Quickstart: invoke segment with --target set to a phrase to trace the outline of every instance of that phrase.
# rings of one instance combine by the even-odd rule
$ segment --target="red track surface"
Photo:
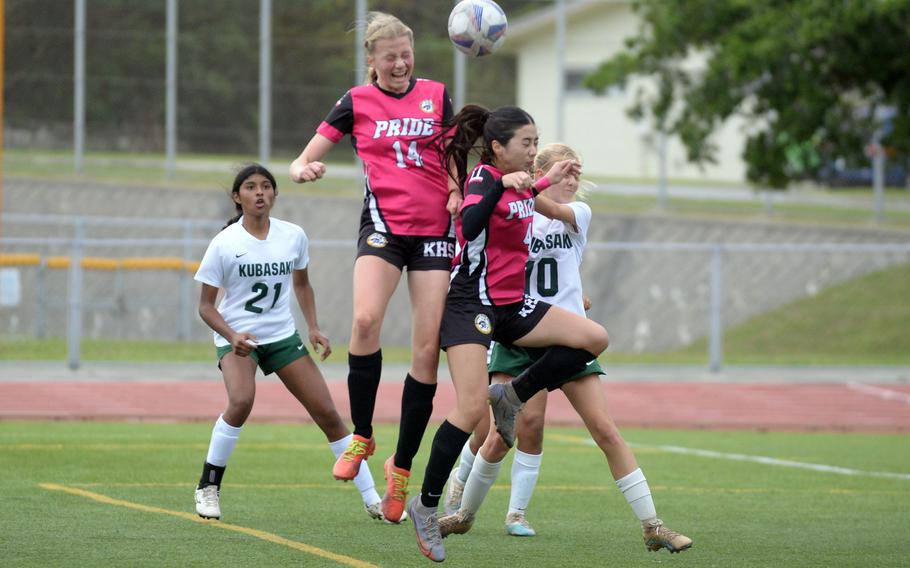
[[[876,432],[910,432],[910,385],[853,385],[845,383],[779,384],[757,383],[658,382],[605,383],[612,414],[618,424],[625,427],[763,429],[772,430],[818,430]],[[82,381],[0,381],[0,419],[65,419],[179,421],[211,421],[223,410],[227,396],[219,381]],[[260,381],[257,386],[257,396],[251,420],[263,422],[302,422],[310,419],[297,401],[276,381]],[[402,382],[386,382],[381,385],[375,416],[376,422],[394,423],[398,421]],[[581,425],[577,415],[561,393],[551,395],[547,420],[553,423]],[[439,422],[454,405],[454,391],[450,381],[441,382],[436,398],[433,418]],[[329,388],[342,416],[350,416],[346,384],[342,381],[329,381]]]

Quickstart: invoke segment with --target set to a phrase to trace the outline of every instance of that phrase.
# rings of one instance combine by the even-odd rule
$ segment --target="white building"
[[[634,99],[634,92],[643,81],[629,83],[624,91],[618,88],[609,89],[600,96],[580,86],[582,78],[611,56],[623,49],[624,39],[639,33],[639,19],[628,0],[566,0],[566,37],[564,54],[566,91],[563,100],[563,141],[578,149],[584,157],[586,174],[638,180],[658,178],[658,158],[659,138],[650,123],[636,123],[626,113]],[[540,128],[541,144],[556,141],[559,109],[556,38],[556,6],[552,6],[512,21],[502,50],[517,57],[517,104],[530,112]],[[693,180],[740,184],[745,181],[745,165],[741,157],[745,137],[741,134],[742,122],[733,118],[713,136],[718,147],[717,164],[700,167],[687,161],[684,148],[673,137],[667,141],[667,176],[672,180]]]

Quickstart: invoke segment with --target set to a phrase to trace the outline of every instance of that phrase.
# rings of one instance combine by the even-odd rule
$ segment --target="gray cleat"
[[[511,383],[497,384],[489,385],[488,394],[488,400],[492,410],[496,429],[509,449],[514,446],[515,438],[515,417],[524,404],[519,400]]]
[[[419,495],[410,500],[407,506],[407,510],[414,524],[418,546],[422,554],[436,562],[441,562],[445,560],[445,552],[435,509],[422,505]]]

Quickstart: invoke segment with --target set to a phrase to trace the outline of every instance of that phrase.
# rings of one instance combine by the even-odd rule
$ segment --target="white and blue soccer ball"
[[[486,56],[496,51],[504,42],[508,26],[506,15],[499,5],[491,0],[462,0],[451,11],[448,22],[448,34],[455,47],[466,54],[476,57]]]

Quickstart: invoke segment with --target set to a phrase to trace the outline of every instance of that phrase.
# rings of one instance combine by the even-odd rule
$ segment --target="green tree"
[[[750,124],[743,156],[750,182],[769,187],[783,187],[796,178],[815,175],[824,163],[840,158],[852,163],[868,162],[863,153],[877,128],[884,126],[883,144],[889,149],[889,159],[907,163],[910,155],[910,0],[635,0],[634,7],[643,21],[639,36],[628,41],[625,50],[604,63],[585,80],[597,92],[636,76],[654,77],[657,89],[640,89],[629,113],[636,118],[651,117],[657,127],[680,138],[691,162],[712,163],[717,149],[710,136],[729,117],[739,115]],[[882,122],[883,108],[894,117]],[[701,58],[705,65],[690,65]]]

